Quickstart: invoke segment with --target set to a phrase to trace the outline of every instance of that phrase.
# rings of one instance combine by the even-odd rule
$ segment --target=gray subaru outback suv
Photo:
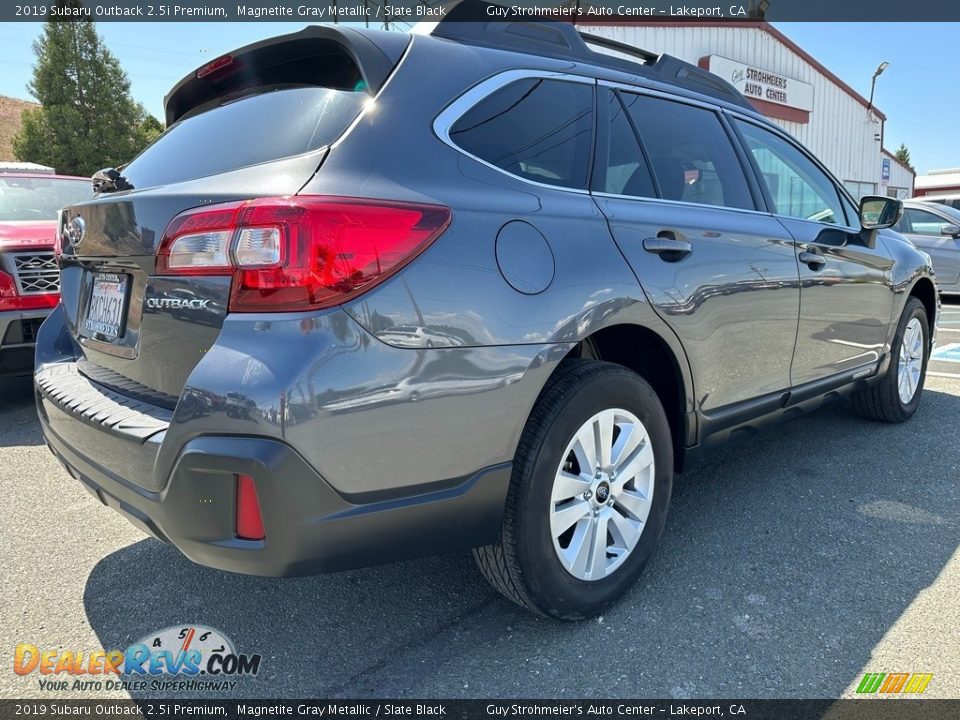
[[[166,97],[167,132],[124,168],[96,175],[97,198],[64,209],[61,225],[62,302],[40,329],[34,376],[45,441],[75,479],[138,527],[205,566],[258,575],[302,575],[472,547],[483,574],[512,601],[555,618],[578,619],[599,613],[636,582],[664,528],[674,472],[713,446],[846,394],[866,416],[891,423],[909,419],[919,402],[939,305],[928,257],[889,229],[902,212],[897,200],[866,197],[859,208],[817,159],[760,115],[730,85],[690,64],[580,34],[566,24],[463,22],[473,5],[462,4],[427,33],[399,34],[320,26],[240,48],[185,77]]]

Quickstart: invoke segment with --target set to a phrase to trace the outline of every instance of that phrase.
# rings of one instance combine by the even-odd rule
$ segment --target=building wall
[[[658,53],[668,53],[696,65],[704,56],[716,54],[814,85],[813,107],[807,124],[771,118],[812,151],[842,182],[863,183],[874,193],[880,191],[881,154],[883,127],[882,115],[867,111],[865,103],[855,98],[806,59],[761,27],[726,24],[721,26],[698,23],[690,25],[677,23],[670,25],[621,24],[579,26],[583,31],[607,37]]]
[[[889,159],[890,163],[890,177],[885,188],[881,187],[881,194],[902,199],[908,199],[913,197],[915,176],[914,172],[899,162],[892,153],[888,153],[884,150],[883,157]]]

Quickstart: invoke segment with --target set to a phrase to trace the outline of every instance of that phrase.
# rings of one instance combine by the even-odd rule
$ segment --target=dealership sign
[[[707,59],[708,70],[731,83],[748,99],[768,102],[808,112],[813,109],[813,85],[749,64],[741,63],[719,55],[710,55]]]

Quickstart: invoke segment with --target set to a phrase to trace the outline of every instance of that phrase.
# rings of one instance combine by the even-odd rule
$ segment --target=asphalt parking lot
[[[905,426],[886,426],[863,421],[838,404],[716,454],[678,481],[664,539],[643,580],[618,607],[602,618],[573,626],[530,617],[488,588],[465,553],[311,578],[278,580],[238,576],[193,565],[172,548],[148,538],[90,496],[66,474],[42,444],[28,383],[0,383],[0,649],[0,697],[124,697],[124,692],[42,692],[35,674],[21,678],[10,671],[14,645],[25,642],[56,651],[123,648],[154,630],[193,622],[222,630],[243,651],[264,656],[258,677],[239,680],[230,697],[833,697],[852,692],[864,672],[933,672],[926,696],[960,698],[960,351],[956,360],[933,361],[919,413]],[[939,342],[948,359],[952,342],[960,349],[960,304],[946,305]]]

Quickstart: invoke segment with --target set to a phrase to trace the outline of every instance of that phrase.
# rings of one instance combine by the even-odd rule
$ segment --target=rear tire
[[[857,413],[871,420],[890,423],[901,423],[913,416],[920,402],[930,351],[929,326],[926,310],[921,301],[915,297],[909,297],[899,323],[892,345],[890,363],[883,377],[866,388],[851,395],[851,405]]]
[[[565,360],[539,399],[527,423],[515,457],[499,542],[473,551],[481,572],[498,591],[520,606],[559,620],[580,620],[602,613],[634,584],[653,553],[665,523],[673,479],[673,449],[668,421],[656,392],[642,377],[621,366],[602,361]]]

